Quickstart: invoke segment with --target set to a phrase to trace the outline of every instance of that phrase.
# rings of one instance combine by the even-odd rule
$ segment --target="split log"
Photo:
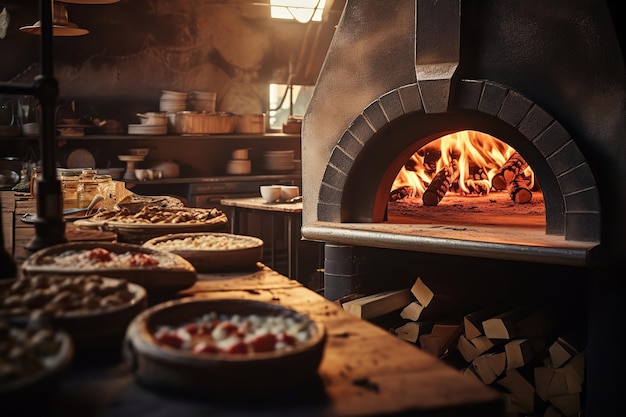
[[[507,191],[512,200],[516,203],[521,204],[525,204],[531,201],[532,197],[532,192],[527,186],[525,179],[521,175],[517,175],[507,186]]]
[[[480,353],[474,345],[464,336],[460,335],[457,342],[457,349],[461,354],[465,361],[469,363],[473,361],[473,359],[480,355]]]
[[[466,180],[466,185],[469,190],[469,195],[477,195],[482,196],[488,194],[490,190],[490,186],[488,180],[478,179],[480,180],[471,179]]]
[[[492,185],[495,189],[500,191],[505,190],[510,182],[524,171],[528,166],[527,162],[523,158],[518,152],[515,152],[500,168],[492,179]]]
[[[424,308],[418,301],[413,301],[406,306],[400,313],[401,318],[413,321],[417,321],[419,318]]]
[[[549,402],[565,416],[573,416],[578,414],[581,410],[581,393],[573,393],[560,396],[552,397]]]
[[[566,372],[561,368],[542,367],[538,367],[533,369],[534,373],[535,386],[537,394],[543,401],[548,401],[552,398],[558,396],[578,393],[582,393],[583,391],[582,385],[571,375]]]
[[[511,309],[511,306],[501,305],[491,306],[466,314],[463,321],[464,327],[464,335],[468,340],[484,335],[484,330],[482,324],[483,321],[502,313]]]
[[[404,198],[409,197],[413,195],[413,188],[409,186],[403,186],[390,192],[389,199],[388,201],[392,202],[400,200]]]
[[[505,412],[513,414],[523,414],[525,415],[534,413],[537,406],[537,400],[535,388],[530,381],[516,370],[509,369],[504,377],[498,380],[497,384],[507,389],[509,392],[504,394],[505,398]]]
[[[442,168],[435,176],[425,191],[422,197],[423,204],[426,206],[436,206],[443,198],[459,175],[456,160],[453,160],[450,166]]]
[[[410,321],[403,325],[393,330],[397,337],[406,341],[417,344],[418,341],[421,334],[426,332],[430,332],[434,323],[430,322],[420,321],[416,322]]]
[[[552,367],[559,367],[563,365],[573,357],[579,353],[572,345],[565,340],[560,337],[552,343],[552,344],[548,349],[550,359]]]
[[[472,364],[477,374],[483,383],[488,385],[492,383],[496,380],[498,376],[488,363],[486,356],[478,356],[472,360]]]
[[[490,339],[483,335],[470,339],[468,339],[475,347],[479,353],[480,354],[486,352],[494,346],[494,341]]]
[[[537,353],[529,339],[516,339],[509,342],[504,346],[507,360],[507,369],[514,369],[523,367],[536,357]]]
[[[472,364],[479,378],[486,384],[490,384],[494,382],[505,373],[506,367],[506,356],[504,352],[493,352],[491,353],[487,353],[480,355],[473,359]]]
[[[342,308],[352,314],[363,319],[372,319],[403,308],[410,303],[415,300],[409,289],[404,289],[400,290],[392,290],[370,295],[343,303]]]
[[[549,311],[540,309],[530,309],[526,306],[519,306],[482,322],[484,333],[488,338],[496,339],[530,338],[549,335],[552,331],[554,326],[554,317]]]
[[[435,323],[430,333],[419,336],[420,348],[436,357],[441,357],[449,352],[450,348],[456,345],[459,337],[462,333],[462,325],[458,323]]]

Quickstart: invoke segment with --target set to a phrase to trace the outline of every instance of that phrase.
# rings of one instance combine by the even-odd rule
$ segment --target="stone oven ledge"
[[[555,264],[573,266],[593,266],[599,254],[599,244],[595,242],[586,242],[566,241],[562,236],[546,235],[543,230],[538,231],[524,227],[509,226],[510,233],[503,235],[501,227],[431,224],[425,225],[411,224],[355,223],[312,222],[302,227],[302,235],[305,239],[330,243],[441,254],[467,256],[504,260]]]

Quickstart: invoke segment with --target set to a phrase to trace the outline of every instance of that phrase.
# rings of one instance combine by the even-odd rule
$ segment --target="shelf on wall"
[[[272,133],[264,134],[235,134],[213,135],[95,135],[73,136],[58,136],[55,140],[145,140],[177,140],[184,139],[195,140],[200,139],[204,140],[223,139],[300,139],[300,134]],[[37,136],[30,137],[22,136],[1,136],[0,140],[14,140],[18,139],[33,140],[39,140]]]

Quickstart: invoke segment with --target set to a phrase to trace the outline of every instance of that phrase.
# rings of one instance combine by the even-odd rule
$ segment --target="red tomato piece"
[[[155,338],[158,343],[175,348],[180,349],[183,343],[183,339],[177,335],[169,332],[161,332],[163,333],[155,334]]]
[[[228,334],[232,334],[238,331],[238,326],[233,323],[229,322],[223,322],[222,329]]]
[[[90,259],[96,260],[100,262],[104,262],[111,261],[112,257],[109,251],[103,248],[95,248],[85,254],[89,260]]]
[[[133,266],[138,266],[142,267],[147,266],[153,266],[158,265],[158,261],[150,256],[146,254],[142,253],[136,253],[131,256],[130,260],[130,264]]]
[[[254,352],[267,352],[274,351],[277,340],[276,335],[269,333],[256,337],[249,342]]]
[[[284,343],[289,346],[293,346],[296,345],[296,339],[293,335],[286,333],[283,332],[278,335],[278,340]]]
[[[243,341],[233,344],[232,346],[225,350],[226,353],[237,354],[244,354],[248,353],[248,347]]]
[[[197,354],[204,353],[217,353],[221,351],[212,343],[208,342],[201,342],[197,344],[196,344],[193,349],[193,353]]]
[[[197,325],[195,323],[191,323],[184,326],[184,330],[191,335],[194,335],[200,333],[202,329]]]
[[[197,327],[197,333],[195,334],[201,335],[210,334],[213,327],[208,323],[200,323]]]

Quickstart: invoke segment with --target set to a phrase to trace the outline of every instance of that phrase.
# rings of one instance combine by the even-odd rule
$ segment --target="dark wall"
[[[267,84],[272,83],[288,83],[291,71],[295,68],[313,67],[313,72],[297,74],[295,83],[313,85],[317,76],[315,68],[320,66],[334,28],[334,22],[305,24],[269,19],[269,6],[247,0],[122,0],[117,3],[105,5],[66,4],[70,21],[90,31],[89,35],[74,37],[54,37],[55,76],[60,84],[60,103],[76,100],[76,110],[84,116],[125,119],[143,111],[157,111],[161,90],[194,91],[212,91],[217,93],[217,110],[239,113],[255,113],[267,111]],[[40,18],[37,0],[0,2],[0,9],[6,7],[11,19],[5,37],[0,40],[0,81],[30,83],[39,72],[39,37],[18,31],[20,27],[31,25]],[[338,20],[338,13],[332,13],[330,19]]]

